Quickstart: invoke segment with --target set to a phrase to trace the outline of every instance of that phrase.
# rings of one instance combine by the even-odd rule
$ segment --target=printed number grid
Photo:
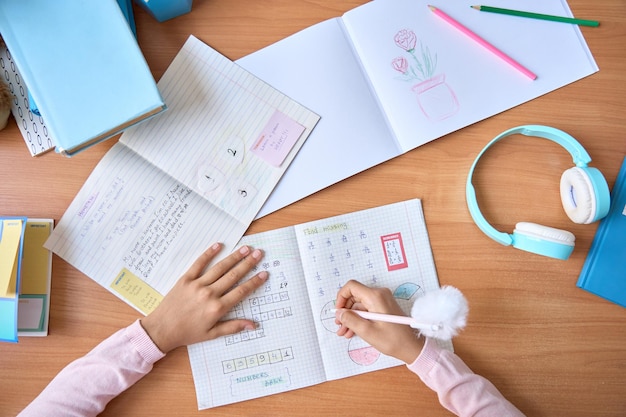
[[[291,347],[288,347],[265,352],[256,353],[245,357],[235,358],[236,359],[222,361],[223,372],[225,374],[266,365],[291,360],[293,359],[293,352]]]
[[[281,291],[281,292],[252,297],[246,301],[239,302],[235,307],[224,319],[239,319],[249,317],[257,323],[257,328],[254,330],[242,332],[226,336],[224,339],[226,345],[230,345],[255,339],[265,337],[265,329],[262,323],[272,320],[280,319],[293,316],[293,312],[290,305],[284,306],[282,305],[278,306],[277,303],[289,301],[289,296],[288,291]],[[249,314],[246,314],[246,309],[243,307],[247,304],[249,308]]]
[[[311,298],[322,304],[335,299],[338,290],[350,279],[357,280],[369,286],[390,288],[392,291],[406,283],[412,283],[418,286],[422,293],[438,288],[439,284],[432,258],[432,254],[420,201],[414,200],[381,208],[377,208],[364,212],[359,212],[298,226],[298,236],[305,270],[311,275],[308,281]]]

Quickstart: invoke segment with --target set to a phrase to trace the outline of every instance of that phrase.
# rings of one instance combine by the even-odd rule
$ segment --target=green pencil
[[[599,26],[599,21],[581,19],[550,15],[514,10],[500,8],[487,6],[480,6],[476,5],[471,7],[480,11],[511,15],[516,16],[561,22],[587,26],[591,26],[595,27]]]

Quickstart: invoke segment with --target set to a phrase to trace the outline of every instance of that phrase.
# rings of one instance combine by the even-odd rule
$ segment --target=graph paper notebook
[[[314,25],[237,61],[246,69],[321,115],[322,120],[258,215],[265,215],[348,177],[452,132],[521,104],[594,73],[598,68],[578,26],[476,12],[469,3],[441,2],[434,4],[538,75],[538,80],[532,81],[432,13],[428,7],[431,0],[378,0],[368,2],[338,17]],[[549,14],[572,16],[566,0],[493,0],[490,4],[534,10]],[[325,169],[310,176],[323,157]]]
[[[266,284],[234,308],[226,318],[244,317],[256,320],[259,328],[188,347],[197,396],[199,410],[292,390],[328,381],[400,365],[400,361],[381,354],[358,337],[347,339],[337,336],[333,310],[338,289],[350,279],[356,279],[369,286],[389,287],[407,315],[415,299],[439,286],[420,200],[415,199],[244,237],[242,242],[265,250],[265,257],[254,273],[261,269],[267,270],[270,276]],[[451,342],[443,344],[451,349]]]
[[[195,259],[214,242],[223,242],[225,256],[233,249],[319,119],[317,115],[263,82],[194,37],[190,37],[166,71],[158,85],[168,103],[169,110],[160,116],[127,130],[96,167],[69,207],[46,243],[46,247],[136,309],[147,314],[153,309]]]

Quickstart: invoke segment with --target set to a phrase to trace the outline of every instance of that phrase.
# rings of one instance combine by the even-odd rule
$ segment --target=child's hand
[[[335,322],[341,326],[337,332],[339,336],[351,337],[356,334],[382,353],[399,359],[409,364],[415,360],[423,348],[423,340],[417,336],[412,328],[406,325],[367,320],[349,311],[354,309],[386,314],[401,315],[405,314],[395,300],[390,290],[386,288],[370,288],[352,279],[340,289],[337,295],[336,306],[337,310]]]
[[[203,273],[204,269],[221,249],[221,244],[215,244],[198,258],[190,268],[178,281],[156,309],[141,321],[143,327],[161,351],[166,353],[177,347],[212,339],[247,329],[251,330],[255,328],[254,322],[244,319],[218,321],[238,303],[263,284],[269,275],[266,271],[260,272],[247,281],[235,287],[232,287],[253,268],[263,256],[263,252],[245,246],[234,252]]]

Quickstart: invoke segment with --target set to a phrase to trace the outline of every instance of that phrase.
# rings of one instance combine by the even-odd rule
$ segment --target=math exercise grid
[[[399,203],[388,207],[394,208],[392,212],[373,209],[299,226],[298,235],[302,262],[307,273],[310,296],[312,303],[325,302],[324,308],[318,311],[323,318],[329,308],[334,308],[335,297],[340,288],[349,280],[357,280],[368,286],[390,288],[401,305],[406,301],[410,303],[427,291],[438,288],[438,280],[434,268],[428,236],[423,221],[420,204]]]
[[[337,292],[351,278],[369,286],[389,288],[404,311],[408,313],[414,300],[439,286],[420,203],[417,199],[244,237],[240,243],[263,249],[266,255],[252,272],[267,271],[270,277],[263,286],[238,304],[227,314],[226,319],[246,318],[255,321],[257,327],[193,346],[189,350],[200,409],[278,393],[327,381],[399,365],[399,360],[383,355],[357,336],[350,339],[337,336],[334,311]]]
[[[393,366],[390,360],[357,336],[350,339],[338,338],[335,334],[339,327],[335,322],[334,310],[338,291],[350,280],[356,280],[368,286],[389,288],[398,303],[406,314],[410,314],[411,307],[416,299],[439,286],[420,200],[411,200],[296,226],[301,258],[306,275],[311,306],[319,336],[320,344],[329,380]]]

